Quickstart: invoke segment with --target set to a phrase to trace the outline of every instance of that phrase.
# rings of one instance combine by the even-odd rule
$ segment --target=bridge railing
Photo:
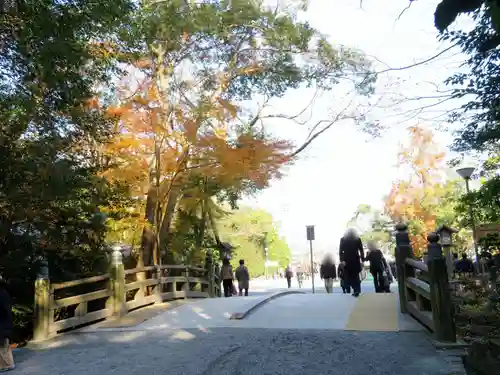
[[[451,295],[446,263],[439,240],[439,236],[435,233],[431,233],[428,237],[428,250],[426,262],[415,259],[406,226],[405,224],[398,224],[396,236],[396,260],[401,313],[408,313],[433,332],[436,340],[446,342],[456,342],[456,334]]]
[[[125,270],[120,251],[114,251],[109,273],[102,275],[59,283],[50,283],[47,262],[43,265],[35,284],[35,306],[34,341],[46,340],[60,332],[109,318],[119,318],[131,311],[157,303],[177,299],[219,297],[221,293],[218,273],[211,260],[207,259],[206,267],[198,267],[187,265],[172,265],[148,266]]]

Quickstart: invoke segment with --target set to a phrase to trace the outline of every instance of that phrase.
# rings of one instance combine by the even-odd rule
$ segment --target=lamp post
[[[312,289],[313,295],[315,292],[314,271],[314,259],[313,248],[312,244],[315,239],[315,234],[314,225],[307,225],[306,228],[306,236],[310,246],[310,257],[311,273]]]
[[[476,238],[477,234],[475,221],[472,204],[469,202],[468,209],[471,222],[473,237],[473,242],[476,259],[477,264],[479,273],[482,273],[482,267],[480,262],[478,246]],[[457,174],[458,174],[465,180],[466,190],[467,194],[470,194],[469,182],[473,173],[476,168],[470,167],[462,168],[456,170]]]

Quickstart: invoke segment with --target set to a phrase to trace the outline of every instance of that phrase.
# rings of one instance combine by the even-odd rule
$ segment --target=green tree
[[[265,252],[265,246],[268,246],[268,256],[269,260],[276,261],[283,267],[289,263],[291,258],[291,251],[286,242],[285,238],[279,236],[277,226],[274,222],[271,215],[263,210],[245,207],[233,211],[219,221],[217,225],[222,240],[229,243],[235,247],[232,257],[232,262],[235,267],[240,259],[244,259],[252,276],[259,276],[264,274]]]
[[[107,2],[83,1],[73,2],[33,1],[3,2],[0,14],[0,157],[2,161],[0,168],[0,272],[9,282],[13,291],[16,325],[22,332],[14,338],[29,335],[33,297],[33,287],[39,260],[44,257],[49,260],[52,281],[70,279],[102,270],[106,253],[103,247],[106,230],[104,217],[100,214],[101,208],[109,206],[121,207],[125,205],[123,191],[113,189],[100,175],[104,167],[95,157],[98,145],[105,141],[111,129],[110,124],[92,104],[98,86],[106,84],[112,73],[114,56],[107,53],[105,47],[95,41],[115,38],[132,8],[132,2],[124,0],[114,0]]]
[[[333,88],[345,74],[350,74],[359,93],[370,93],[374,77],[368,74],[370,63],[363,54],[352,49],[336,47],[307,23],[298,21],[296,11],[270,7],[261,2],[242,0],[201,2],[194,1],[173,0],[158,2],[144,2],[137,13],[131,35],[137,57],[134,65],[161,94],[154,107],[163,110],[156,128],[179,130],[187,123],[193,123],[192,128],[181,149],[177,171],[167,178],[163,178],[166,173],[157,166],[165,156],[160,150],[151,156],[147,193],[146,218],[149,223],[144,229],[139,264],[158,262],[157,247],[168,253],[178,206],[185,197],[182,193],[186,180],[197,180],[202,191],[202,178],[190,178],[199,155],[193,151],[193,144],[203,137],[218,135],[235,148],[248,148],[250,158],[253,149],[241,141],[250,138],[271,143],[272,138],[261,125],[262,108],[248,107],[247,102],[256,95],[264,96],[266,101],[283,96],[287,91],[304,85],[317,87],[326,90]],[[233,186],[225,186],[210,192],[210,197],[223,196],[236,200],[243,194],[265,187],[270,179],[254,180],[252,176],[260,173],[263,165],[257,165],[244,177],[239,177]],[[213,110],[215,106],[224,107],[225,116],[222,122],[215,114]],[[200,226],[208,219],[203,215]],[[170,144],[159,148],[170,150]],[[273,155],[268,161],[277,160]],[[180,75],[181,70],[190,71]]]
[[[478,173],[483,179],[483,183],[479,190],[464,198],[457,208],[464,218],[464,223],[468,223],[467,207],[471,202],[476,209],[477,221],[485,223],[498,221],[500,209],[500,179],[497,172],[500,165],[500,149],[498,145],[500,140],[499,113],[500,92],[498,81],[500,77],[500,72],[498,68],[500,61],[500,50],[496,47],[500,44],[499,25],[499,12],[498,3],[493,1],[468,1],[462,2],[442,1],[442,11],[436,13],[437,18],[444,17],[449,13],[448,19],[451,23],[456,16],[456,12],[471,12],[474,26],[468,31],[452,31],[447,29],[449,22],[443,23],[442,32],[442,38],[456,44],[468,58],[466,62],[467,70],[455,74],[446,81],[454,88],[453,96],[463,99],[466,103],[458,110],[453,112],[450,120],[456,123],[460,122],[464,125],[459,132],[453,147],[457,152],[482,154],[486,156],[486,162],[479,168]]]
[[[387,251],[392,251],[394,247],[394,239],[392,234],[394,230],[394,224],[390,218],[381,210],[375,209],[369,205],[365,204],[360,204],[356,210],[354,215],[348,223],[348,227],[355,227],[360,233],[361,238],[364,243],[370,241],[374,241],[381,247]]]

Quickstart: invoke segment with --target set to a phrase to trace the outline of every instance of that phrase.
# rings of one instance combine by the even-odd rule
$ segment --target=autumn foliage
[[[443,192],[445,155],[434,138],[432,131],[420,126],[409,127],[409,143],[400,150],[398,157],[398,165],[404,177],[394,183],[390,192],[385,201],[385,210],[394,222],[404,221],[409,223],[410,236],[415,254],[419,256],[425,251],[427,242],[427,235],[436,229],[436,207]]]
[[[123,87],[137,87],[132,94],[127,90],[121,91],[119,104],[108,108],[108,115],[116,120],[115,134],[106,151],[107,155],[115,161],[117,168],[108,170],[107,177],[128,182],[140,194],[144,194],[151,181],[150,171],[154,169],[162,181],[180,181],[186,176],[193,173],[209,177],[225,187],[235,187],[250,182],[261,188],[265,187],[270,180],[280,176],[280,167],[287,162],[291,145],[284,141],[268,139],[260,134],[249,131],[238,133],[231,128],[237,113],[237,108],[229,102],[218,97],[208,103],[204,102],[195,107],[190,108],[180,103],[166,103],[159,90],[152,80],[144,79],[139,82],[126,82]]]
[[[136,70],[123,80],[115,105],[108,107],[107,114],[115,123],[114,136],[106,146],[105,155],[114,167],[107,170],[105,176],[108,180],[126,183],[137,197],[147,197],[146,216],[148,223],[144,228],[142,252],[148,247],[153,256],[143,255],[146,263],[158,261],[157,247],[167,248],[169,233],[175,225],[182,225],[176,218],[175,212],[182,212],[201,217],[201,237],[207,226],[205,222],[209,220],[206,209],[214,204],[208,202],[223,191],[229,191],[237,195],[266,187],[271,180],[280,177],[280,168],[288,162],[291,146],[288,142],[274,139],[259,131],[248,127],[243,130],[237,122],[239,108],[228,100],[223,98],[224,76],[219,83],[220,89],[213,90],[210,94],[191,99],[179,100],[165,94],[165,87],[160,73],[151,74],[139,79]]]

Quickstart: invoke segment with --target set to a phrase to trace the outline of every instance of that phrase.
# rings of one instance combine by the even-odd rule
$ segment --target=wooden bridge
[[[82,279],[59,283],[50,283],[48,265],[44,261],[35,284],[35,303],[34,342],[46,340],[61,332],[104,320],[110,318],[118,319],[130,312],[153,304],[178,299],[219,297],[221,292],[217,265],[213,265],[209,257],[204,268],[187,265],[171,265],[149,266],[125,270],[120,250],[115,250],[112,255],[110,272],[106,274]]]
[[[55,336],[58,333],[107,319],[119,319],[130,312],[154,304],[177,299],[219,297],[221,293],[217,267],[209,258],[203,268],[186,265],[173,265],[151,266],[125,270],[120,251],[114,251],[109,274],[61,283],[50,283],[47,266],[44,266],[36,282],[34,341],[42,341]],[[429,235],[428,258],[426,263],[415,259],[412,251],[406,225],[398,225],[396,237],[397,248],[396,255],[399,301],[399,312],[394,308],[394,313],[388,314],[386,305],[379,314],[380,327],[373,321],[369,328],[375,331],[398,326],[385,320],[403,315],[410,316],[428,329],[439,342],[456,342],[456,337],[450,288],[445,260],[443,256],[438,234]],[[363,314],[378,314],[373,308],[373,302],[378,295],[369,297],[372,302],[356,305],[358,321],[366,320]],[[325,328],[342,329],[342,322],[326,323]],[[351,330],[357,325],[352,323]],[[221,300],[220,307],[224,306]]]
[[[430,330],[437,341],[446,342],[456,342],[456,333],[450,287],[446,262],[439,240],[439,235],[432,233],[428,236],[427,262],[416,260],[411,245],[406,225],[399,223],[396,227],[396,255],[398,286],[400,309],[403,314],[409,314]]]

